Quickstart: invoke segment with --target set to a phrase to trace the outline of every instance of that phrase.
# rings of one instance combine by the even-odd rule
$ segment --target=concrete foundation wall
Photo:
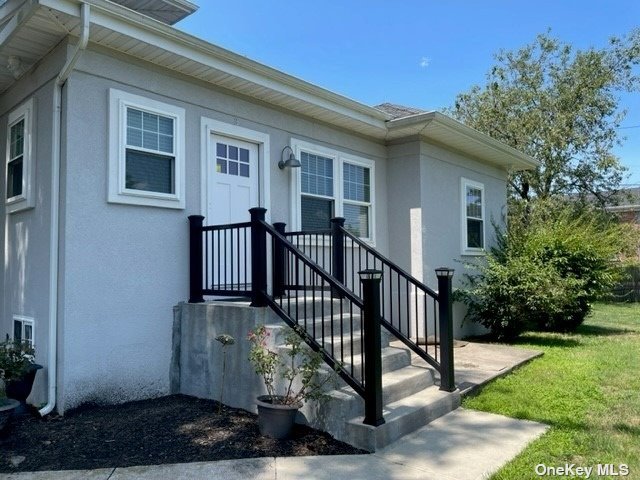
[[[249,359],[250,344],[247,338],[248,332],[259,325],[269,325],[268,349],[287,355],[281,350],[283,342],[282,329],[285,325],[270,308],[255,308],[235,302],[211,302],[202,304],[179,303],[174,309],[172,357],[170,371],[171,393],[180,393],[208,399],[220,400],[223,375],[223,347],[216,339],[217,335],[228,334],[234,337],[235,344],[227,347],[226,370],[223,404],[257,413],[256,397],[267,393],[261,376],[257,375]],[[364,402],[354,391],[350,393],[340,392],[319,400],[306,402],[299,411],[296,421],[328,432],[344,441],[347,437],[348,420],[363,414]],[[339,377],[332,377],[326,384],[327,390],[346,385]],[[285,392],[288,382],[280,378],[275,378],[276,393]],[[300,389],[299,378],[294,384],[294,389]]]
[[[223,403],[234,407],[256,412],[255,397],[267,393],[262,381],[255,372],[248,359],[250,347],[247,337],[249,331],[262,324],[281,323],[270,308],[255,308],[233,302],[211,302],[204,304],[194,304],[182,303],[174,307],[173,340],[170,376],[171,393],[181,393],[198,397],[220,400],[223,371],[223,345],[216,340],[217,335],[226,334],[231,335],[235,340],[235,344],[227,347],[225,386]]]

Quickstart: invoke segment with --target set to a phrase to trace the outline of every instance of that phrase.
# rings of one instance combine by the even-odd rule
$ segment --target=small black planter
[[[15,410],[20,405],[18,401],[13,399],[0,399],[0,432],[7,426],[10,419]]]
[[[26,401],[31,392],[37,371],[43,368],[40,364],[31,364],[21,378],[6,382],[6,394],[8,398],[19,400],[20,404],[13,413],[16,415],[23,415],[28,413],[29,411]]]

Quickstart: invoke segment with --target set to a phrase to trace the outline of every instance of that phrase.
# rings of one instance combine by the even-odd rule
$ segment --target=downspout
[[[52,412],[56,404],[57,386],[58,309],[58,292],[60,232],[59,216],[60,210],[60,165],[61,153],[62,89],[79,58],[82,51],[86,49],[88,43],[90,30],[90,5],[81,2],[81,35],[72,56],[67,61],[55,81],[53,100],[52,152],[51,166],[52,170],[51,181],[51,225],[50,248],[49,309],[49,351],[47,367],[48,375],[48,403],[38,411],[40,415],[44,416]]]

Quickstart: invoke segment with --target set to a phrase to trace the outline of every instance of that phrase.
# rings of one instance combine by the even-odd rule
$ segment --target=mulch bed
[[[296,424],[291,440],[276,440],[260,436],[256,415],[243,410],[224,407],[219,415],[217,402],[180,395],[110,406],[87,405],[69,412],[64,416],[50,416],[44,419],[31,416],[13,419],[11,424],[0,436],[0,472],[89,469],[143,465],[263,457],[356,454],[367,453],[336,440],[326,433]]]

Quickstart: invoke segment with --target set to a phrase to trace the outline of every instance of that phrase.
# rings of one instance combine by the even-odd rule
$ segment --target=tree
[[[490,69],[485,87],[474,86],[467,92],[457,96],[454,107],[448,111],[454,118],[539,160],[542,164],[535,171],[515,172],[510,177],[511,194],[527,201],[533,197],[546,198],[557,195],[578,194],[581,198],[592,197],[604,204],[610,201],[623,179],[626,169],[612,153],[613,147],[621,142],[617,130],[626,113],[618,107],[620,92],[639,91],[640,81],[636,66],[640,63],[640,28],[625,37],[611,39],[607,49],[574,50],[571,46],[551,37],[549,33],[539,35],[534,42],[516,51],[501,51],[495,56],[497,64]]]

